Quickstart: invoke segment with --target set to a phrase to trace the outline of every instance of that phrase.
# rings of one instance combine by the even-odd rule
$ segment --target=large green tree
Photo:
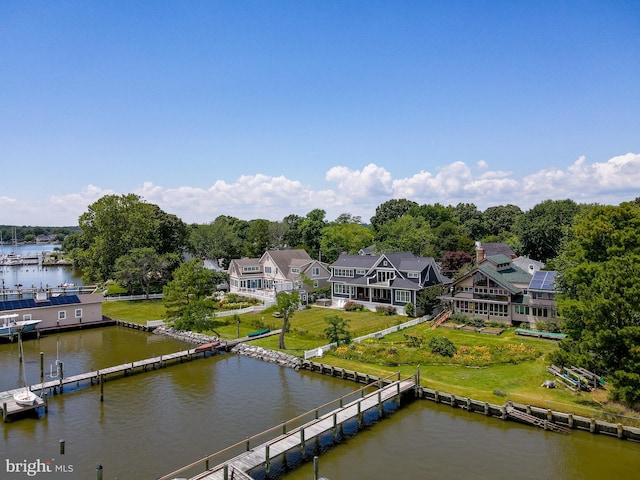
[[[278,293],[276,296],[276,304],[275,309],[280,315],[282,319],[282,325],[279,337],[279,348],[282,350],[286,349],[285,342],[285,333],[288,329],[290,319],[299,308],[300,302],[299,292],[295,290],[291,292],[287,292],[283,291]]]
[[[484,217],[488,232],[488,235],[506,239],[510,234],[519,217],[523,214],[522,210],[518,206],[511,204],[495,206],[487,208],[484,212]]]
[[[181,253],[187,238],[182,236],[187,231],[179,219],[172,215],[165,214],[157,205],[147,203],[135,194],[104,196],[89,206],[87,211],[80,216],[79,225],[82,230],[81,237],[77,243],[86,247],[77,248],[71,252],[76,266],[83,269],[83,274],[88,281],[103,281],[113,277],[116,260],[136,248],[151,248],[160,253]]]
[[[358,223],[335,223],[326,227],[322,230],[321,245],[321,260],[328,263],[335,261],[341,253],[355,254],[361,249],[371,245],[374,237],[373,230]]]
[[[405,199],[392,199],[379,205],[376,209],[375,214],[370,220],[372,227],[377,231],[385,224],[389,221],[399,219],[413,208],[420,206],[416,202]]]
[[[307,251],[312,258],[318,258],[319,254],[322,231],[327,224],[325,217],[326,213],[325,210],[319,209],[315,209],[310,211],[300,225],[299,231]]]
[[[379,227],[375,243],[378,251],[387,252],[395,252],[408,251],[417,256],[435,256],[433,233],[427,221],[420,217],[414,217],[406,213],[402,217],[388,221]]]
[[[474,242],[480,240],[486,236],[488,231],[485,217],[483,212],[479,211],[476,205],[472,203],[458,203],[454,209],[459,225],[467,231],[468,235]]]
[[[581,207],[572,200],[547,200],[540,203],[518,217],[514,229],[519,238],[523,254],[537,260],[545,262],[557,256],[567,233]]]
[[[270,230],[270,222],[265,219],[250,220],[244,247],[244,255],[251,258],[260,257],[265,251],[269,250],[271,245]]]
[[[220,215],[212,223],[192,225],[190,229],[190,250],[196,256],[200,258],[206,258],[220,260],[224,265],[228,265],[231,259],[240,257],[242,253],[243,238],[248,227],[248,222],[230,216]]]
[[[202,260],[197,258],[189,262],[183,263],[173,274],[173,278],[163,289],[163,302],[166,312],[167,320],[180,330],[189,330],[202,331],[211,327],[215,306],[212,296],[217,286],[224,278],[224,274],[206,269]]]
[[[151,286],[164,284],[168,281],[169,273],[179,265],[180,259],[178,255],[170,253],[164,254],[159,254],[153,248],[146,247],[134,249],[116,260],[115,279],[132,293],[135,288],[141,289],[148,299]]]
[[[607,376],[613,384],[613,398],[632,405],[640,403],[640,206],[629,201],[618,206],[592,206],[577,218],[575,226],[569,231],[569,239],[560,257],[553,263],[560,273],[558,281],[559,294],[557,301],[559,312],[564,319],[563,329],[570,337],[561,343],[561,349],[554,357],[555,361],[565,364],[574,364]]]

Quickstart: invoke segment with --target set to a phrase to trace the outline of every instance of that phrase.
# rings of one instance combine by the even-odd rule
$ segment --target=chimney
[[[485,256],[485,251],[480,242],[476,242],[476,262],[478,265],[484,260]]]

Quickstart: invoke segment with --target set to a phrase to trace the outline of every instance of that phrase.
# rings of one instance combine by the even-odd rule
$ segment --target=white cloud
[[[640,195],[640,154],[629,153],[624,155],[613,157],[606,162],[589,164],[584,156],[579,158],[565,170],[559,169],[545,169],[524,178],[523,183],[524,194],[535,203],[537,199],[561,199],[570,198],[578,202],[599,203],[612,203],[616,204],[622,201],[631,200]]]
[[[487,162],[477,162],[482,171],[475,175],[465,163],[457,161],[431,172],[423,170],[409,177],[394,179],[391,172],[370,162],[360,170],[338,165],[331,168],[325,174],[326,185],[307,185],[296,179],[261,174],[240,176],[235,182],[217,181],[208,188],[190,187],[167,188],[145,181],[133,193],[190,223],[208,223],[220,215],[231,215],[246,220],[260,218],[279,220],[290,214],[304,215],[317,208],[327,211],[327,220],[332,220],[344,212],[361,217],[366,223],[375,212],[377,206],[393,198],[406,198],[421,204],[434,204],[455,205],[460,202],[475,203],[480,210],[495,205],[515,204],[525,210],[544,200],[571,198],[578,202],[612,204],[617,204],[640,196],[640,154],[630,153],[614,157],[605,162],[589,164],[584,156],[565,168],[544,169],[521,178],[508,171],[492,170]],[[89,185],[80,192],[53,196],[43,203],[33,199],[0,197],[0,224],[63,225],[76,225],[78,218],[88,206],[104,195],[130,193]]]

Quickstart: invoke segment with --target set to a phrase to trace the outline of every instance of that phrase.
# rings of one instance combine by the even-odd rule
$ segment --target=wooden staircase
[[[451,311],[448,309],[446,309],[439,314],[438,315],[434,320],[434,322],[431,326],[431,330],[435,329],[440,325],[449,319],[451,315]]]

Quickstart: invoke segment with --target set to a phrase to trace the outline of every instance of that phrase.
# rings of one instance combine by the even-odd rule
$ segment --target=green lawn
[[[382,377],[399,371],[404,375],[414,374],[420,364],[422,384],[426,387],[457,395],[500,404],[508,400],[588,416],[595,415],[594,411],[603,409],[600,402],[606,403],[606,393],[575,393],[563,387],[552,389],[541,388],[541,383],[553,377],[544,370],[548,364],[547,355],[559,347],[555,341],[517,336],[511,328],[497,336],[440,327],[432,331],[428,323],[389,335],[379,341],[366,341],[361,348],[372,346],[379,349],[390,348],[400,351],[407,348],[404,334],[409,333],[423,335],[425,345],[432,336],[443,336],[451,340],[459,348],[520,345],[535,349],[536,358],[518,363],[501,363],[471,368],[464,365],[445,364],[434,362],[426,347],[422,346],[424,361],[407,363],[389,364],[382,362],[366,362],[340,358],[333,353],[325,354],[321,362]],[[400,316],[384,316],[370,311],[348,312],[315,306],[295,313],[290,322],[290,329],[285,338],[287,353],[302,356],[304,351],[319,347],[328,343],[324,335],[325,317],[337,315],[349,321],[349,330],[353,338],[387,328],[407,320]],[[244,336],[251,332],[265,328],[278,329],[282,327],[282,320],[273,316],[274,309],[270,308],[261,312],[241,315],[239,326],[232,317],[221,317],[214,326],[215,333],[225,339],[233,339]],[[108,317],[140,323],[163,318],[165,312],[160,300],[107,302],[103,303],[103,312]],[[278,336],[252,341],[256,345],[278,351]],[[617,406],[606,407],[621,413],[621,408]]]

